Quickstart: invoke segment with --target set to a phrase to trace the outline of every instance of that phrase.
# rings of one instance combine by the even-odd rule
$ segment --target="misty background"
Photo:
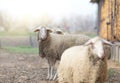
[[[96,34],[97,32],[97,4],[90,3],[90,0],[0,0],[0,47],[19,46],[29,46],[36,47],[37,45],[37,40],[35,35],[36,33],[32,31],[39,26],[46,26],[50,28],[59,28],[64,31],[70,33],[85,34],[89,36],[92,36]]]
[[[96,27],[97,9],[97,5],[89,2],[91,0],[0,0],[0,31],[17,32],[24,32],[28,31],[28,32],[33,30],[33,28],[41,25],[45,25],[49,27],[56,27],[61,28],[66,31],[71,32],[76,32],[78,33],[82,31],[89,32],[94,32],[96,31]]]

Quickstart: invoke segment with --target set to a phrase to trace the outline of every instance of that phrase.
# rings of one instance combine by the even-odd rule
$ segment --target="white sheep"
[[[83,45],[77,46],[75,46],[71,47],[64,51],[64,53],[62,54],[60,63],[58,69],[58,79],[59,83],[104,83],[105,79],[106,79],[107,71],[107,66],[106,55],[104,54],[103,43],[106,44],[111,45],[111,43],[99,37],[94,37],[96,38],[91,39]]]
[[[78,35],[66,34],[62,35],[58,34],[50,33],[52,31],[49,29],[44,28],[46,27],[42,27],[37,29],[36,28],[35,32],[38,32],[38,40],[39,44],[38,42],[39,46],[39,53],[42,58],[46,58],[48,62],[49,66],[48,70],[48,74],[47,79],[55,79],[56,77],[56,75],[53,75],[53,72],[55,68],[54,67],[55,64],[58,59],[59,61],[64,50],[72,46],[79,45],[83,44],[90,39],[88,36],[82,35]]]
[[[54,28],[51,29],[52,30],[52,32],[56,33],[56,34],[65,34],[65,32],[63,32],[61,29],[57,28],[54,27]],[[67,32],[66,33],[67,33]]]

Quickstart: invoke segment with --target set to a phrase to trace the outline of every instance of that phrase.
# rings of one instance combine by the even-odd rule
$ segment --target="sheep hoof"
[[[48,75],[46,79],[49,80],[53,80],[53,79],[52,75],[51,77],[49,76]]]
[[[53,80],[57,79],[57,74],[56,72],[53,78]]]
[[[53,80],[53,76],[52,75],[49,79],[49,80]]]
[[[49,80],[50,78],[50,76],[46,76],[48,77],[45,79]]]

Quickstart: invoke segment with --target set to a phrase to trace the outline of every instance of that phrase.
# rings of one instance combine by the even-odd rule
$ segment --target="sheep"
[[[39,49],[39,53],[40,57],[45,58],[47,59],[49,66],[48,70],[48,74],[47,79],[53,79],[53,81],[56,77],[56,75],[53,75],[53,72],[55,68],[54,67],[55,64],[58,59],[59,61],[64,50],[72,46],[84,44],[86,42],[90,39],[88,36],[82,35],[80,35],[66,34],[62,35],[53,33],[52,34],[50,29],[48,29],[44,28],[46,27],[41,27],[37,29],[36,28],[35,32],[38,32],[38,39]]]
[[[43,26],[39,26],[39,30],[41,27],[46,27],[46,29],[53,33],[58,34],[62,34],[62,35],[67,33],[68,32],[64,32],[60,29],[56,27],[52,28],[54,27]],[[38,29],[38,26],[33,29],[34,31]]]
[[[61,59],[58,69],[58,79],[59,83],[104,83],[105,79],[106,81],[107,71],[107,64],[106,55],[104,54],[103,43],[105,44],[112,45],[111,43],[99,37],[94,37],[96,38],[91,39],[88,41],[83,45],[78,46],[74,46],[69,48],[64,51],[61,57]]]
[[[49,28],[51,27],[46,27],[46,29],[51,31],[52,33],[61,34],[63,35],[67,33],[68,32],[64,32],[60,29],[56,27],[53,27]],[[42,26],[41,25],[41,27],[42,27]],[[45,26],[44,25],[44,27],[45,27]]]
[[[52,32],[56,33],[57,34],[64,34],[66,33],[61,30],[62,29],[57,28],[52,28]]]

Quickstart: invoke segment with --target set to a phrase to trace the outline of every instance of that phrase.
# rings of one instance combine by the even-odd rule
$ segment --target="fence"
[[[37,36],[4,36],[2,37],[1,35],[0,40],[0,48],[3,47],[7,47],[12,46],[10,47],[21,46],[28,46],[37,47],[38,45],[37,40]],[[114,43],[111,49],[111,59],[120,63],[120,42],[114,42]]]
[[[111,55],[111,59],[120,63],[120,42],[114,42],[113,47],[112,45]]]
[[[28,46],[37,47],[38,45],[37,44],[37,40],[36,36],[1,36],[0,39],[0,47],[8,47],[12,46],[10,47],[23,46]]]

